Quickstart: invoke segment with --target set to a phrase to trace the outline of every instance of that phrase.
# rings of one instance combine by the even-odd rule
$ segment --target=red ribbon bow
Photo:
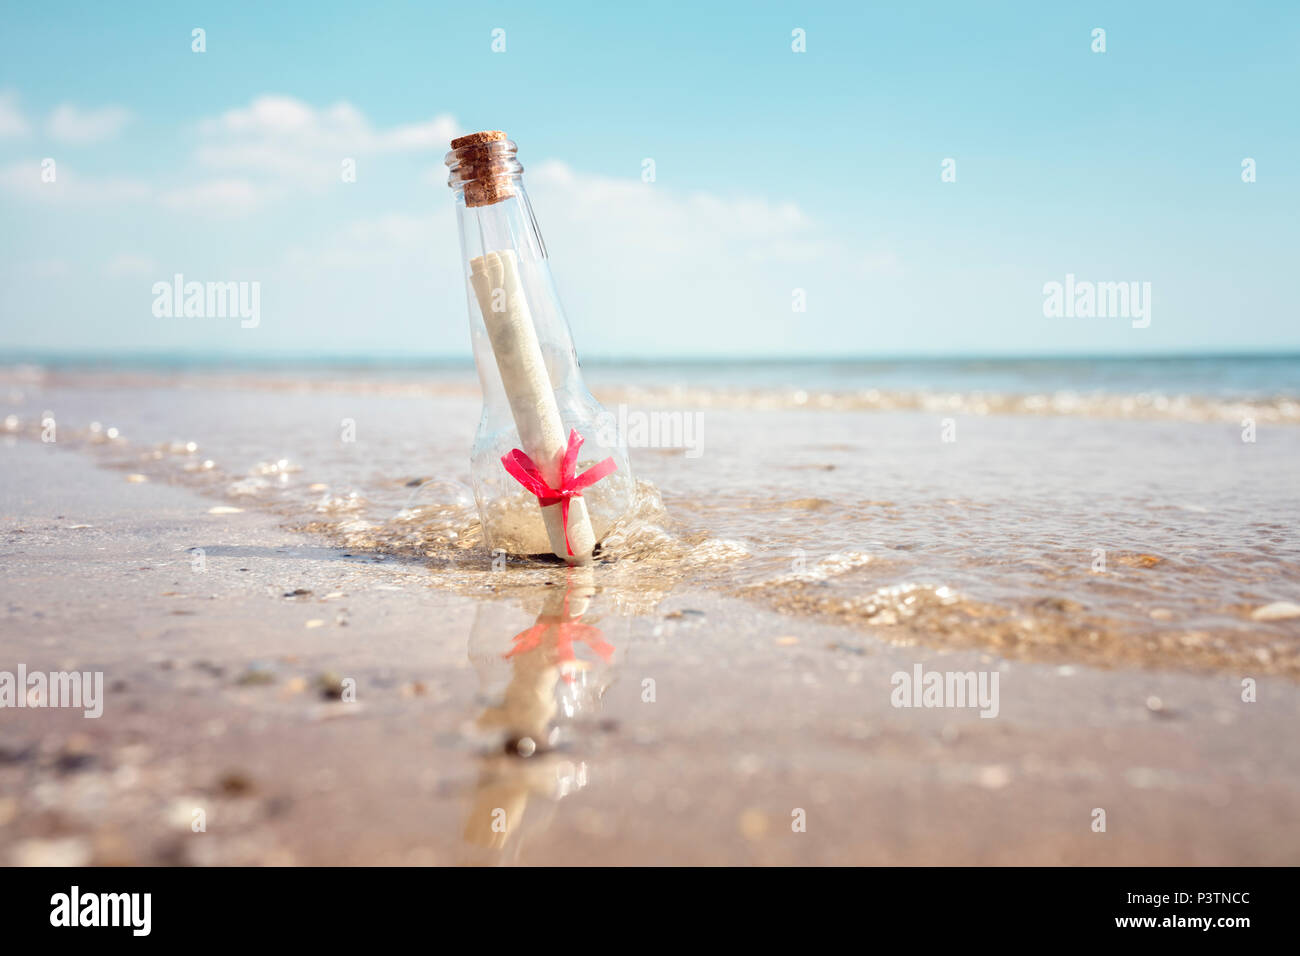
[[[520,449],[514,449],[501,459],[507,472],[537,498],[541,507],[560,503],[567,553],[574,555],[569,538],[568,519],[571,498],[582,497],[582,490],[617,470],[614,459],[609,457],[586,470],[580,475],[575,475],[578,452],[585,439],[572,428],[561,466],[559,489],[553,488],[546,482],[536,464]]]
[[[572,645],[576,642],[584,643],[606,663],[610,661],[615,648],[604,640],[602,629],[581,622],[582,614],[574,614],[569,610],[570,593],[565,593],[562,614],[541,614],[533,626],[515,635],[513,639],[514,647],[503,655],[507,659],[537,650],[548,637],[554,637],[552,663],[560,667],[577,659]],[[574,677],[571,672],[564,672],[563,679],[567,682],[573,683]]]

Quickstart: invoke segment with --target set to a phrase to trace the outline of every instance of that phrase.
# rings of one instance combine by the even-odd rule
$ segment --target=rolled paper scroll
[[[523,449],[549,486],[560,489],[568,435],[564,427],[519,274],[516,255],[513,250],[492,251],[470,260],[470,279],[485,325]],[[585,502],[578,496],[567,501],[567,526],[560,502],[540,506],[553,554],[573,565],[589,564],[596,542]]]

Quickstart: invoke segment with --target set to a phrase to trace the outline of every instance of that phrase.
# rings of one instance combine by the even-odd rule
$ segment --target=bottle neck
[[[454,189],[463,248],[466,261],[493,251],[512,249],[523,258],[546,260],[546,250],[522,178],[523,168],[517,158],[517,146],[499,131],[489,131],[455,139],[445,161],[450,170],[448,184]]]
[[[543,268],[549,268],[546,249],[525,186],[517,174],[508,181],[509,195],[490,204],[473,204],[467,200],[464,187],[456,189],[456,210],[463,260],[467,269],[472,260],[491,252],[514,251],[521,261],[540,263]]]

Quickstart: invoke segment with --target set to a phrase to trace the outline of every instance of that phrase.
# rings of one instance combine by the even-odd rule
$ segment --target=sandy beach
[[[6,863],[177,864],[1293,864],[1300,860],[1300,757],[1295,619],[1251,616],[1294,595],[1293,487],[1242,480],[1295,468],[1295,426],[1279,425],[1251,463],[1223,464],[1235,426],[1211,422],[992,414],[962,417],[956,446],[937,449],[938,421],[929,413],[705,408],[707,450],[695,459],[663,447],[633,451],[638,475],[652,491],[639,522],[588,572],[525,561],[494,571],[458,487],[475,408],[473,389],[372,389],[353,381],[313,389],[194,379],[30,376],[10,382],[15,423],[2,442],[3,670],[103,672],[103,717],[60,708],[8,708],[0,716],[0,856]],[[972,707],[896,707],[894,675],[921,670],[996,675],[1000,698],[991,720]],[[1034,448],[1017,487],[1000,486],[1005,452]],[[1235,488],[1240,511],[1196,512],[1221,489]],[[41,442],[36,411],[58,408],[59,441]],[[365,454],[336,440],[344,418],[358,421]],[[1113,574],[1091,585],[1092,547],[1106,549]],[[1092,442],[1106,461],[1128,463],[1105,474],[1087,467]],[[1151,512],[1147,480],[1173,511]],[[936,449],[967,457],[934,463]]]

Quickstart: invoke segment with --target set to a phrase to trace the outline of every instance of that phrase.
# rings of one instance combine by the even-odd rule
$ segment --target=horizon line
[[[854,354],[781,356],[708,354],[687,356],[598,354],[582,357],[581,364],[638,365],[713,365],[720,364],[755,365],[830,364],[834,365],[913,362],[1010,362],[1015,361],[1066,362],[1111,361],[1276,360],[1300,359],[1300,347],[1293,350],[1244,349],[1240,350],[1134,353],[1078,352],[926,353]],[[101,364],[170,361],[196,365],[266,364],[271,363],[338,366],[388,364],[414,367],[432,365],[473,367],[474,359],[471,353],[413,355],[409,352],[319,353],[276,351],[264,353],[131,350],[0,349],[0,365],[31,364],[75,364],[81,362]]]

